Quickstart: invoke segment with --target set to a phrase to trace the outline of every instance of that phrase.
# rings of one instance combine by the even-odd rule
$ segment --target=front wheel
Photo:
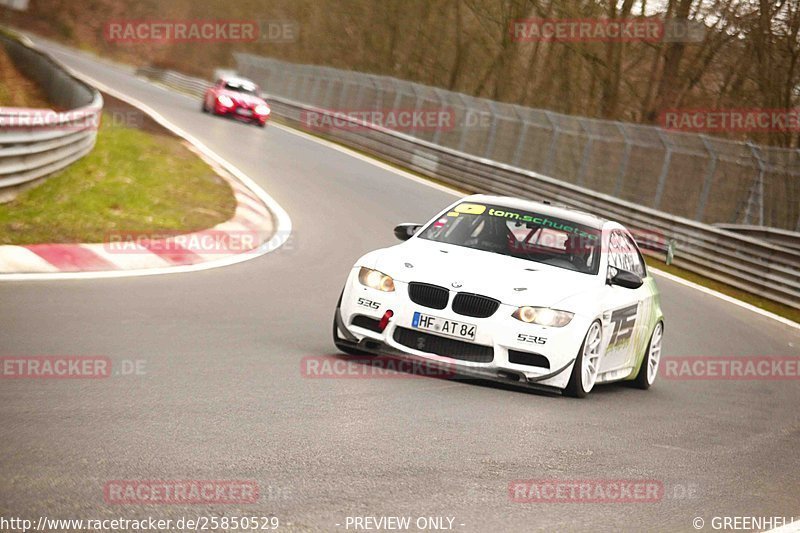
[[[576,358],[568,384],[564,391],[566,395],[578,398],[585,398],[595,385],[598,376],[602,342],[602,332],[600,322],[595,321],[589,328]]]
[[[660,360],[663,335],[663,322],[658,322],[653,331],[638,373],[633,383],[634,386],[643,390],[649,389],[653,384],[657,376]]]

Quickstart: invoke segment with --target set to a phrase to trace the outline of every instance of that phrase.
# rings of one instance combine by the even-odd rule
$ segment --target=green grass
[[[195,231],[213,226],[232,217],[235,210],[236,202],[229,185],[175,138],[150,133],[116,124],[107,115],[102,122],[94,150],[82,159],[37,186],[22,193],[12,202],[0,205],[0,244],[103,242],[110,231]]]
[[[718,282],[673,265],[667,265],[663,262],[650,256],[646,256],[646,264],[655,268],[724,294],[752,305],[764,310],[800,323],[800,310],[781,304],[760,296],[742,290],[731,286],[724,283]]]

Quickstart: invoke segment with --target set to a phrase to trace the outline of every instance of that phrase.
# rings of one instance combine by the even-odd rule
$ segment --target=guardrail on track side
[[[619,221],[639,235],[651,235],[644,247],[664,251],[669,243],[674,243],[674,264],[687,270],[800,310],[800,250],[785,247],[642,206],[531,171],[468,154],[362,121],[348,116],[281,97],[266,95],[274,114],[296,126],[304,127],[303,115],[310,112],[334,115],[338,121],[349,121],[354,127],[330,129],[324,135],[344,144],[413,170],[471,193],[485,193],[515,196],[563,204]],[[139,74],[198,96],[211,84],[206,81],[187,77],[176,73],[147,68],[138,70]]]
[[[87,154],[94,146],[103,105],[102,97],[98,91],[73,77],[54,60],[28,43],[0,31],[0,43],[20,71],[39,85],[52,104],[61,111],[0,107],[0,201],[9,201],[23,188],[67,166]]]

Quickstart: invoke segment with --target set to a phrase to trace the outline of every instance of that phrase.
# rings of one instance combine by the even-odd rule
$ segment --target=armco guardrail
[[[665,250],[667,243],[674,243],[674,265],[790,306],[800,310],[800,252],[628,202],[537,173],[468,154],[326,110],[284,98],[267,95],[274,114],[293,124],[304,127],[306,113],[333,114],[337,119],[353,126],[328,130],[326,135],[342,143],[406,167],[469,192],[478,192],[516,196],[564,204],[622,222],[639,235],[653,236],[645,247]],[[180,78],[186,87],[186,76],[162,73],[152,76],[153,69],[139,71],[169,85],[167,80]],[[197,86],[209,83],[194,79]]]
[[[207,81],[183,75],[176,72],[150,67],[143,67],[136,70],[136,74],[161,83],[193,95],[202,96],[205,92],[212,84]]]
[[[0,32],[0,43],[19,69],[41,87],[49,99],[57,108],[68,110],[60,112],[42,109],[0,108],[0,201],[9,200],[22,188],[67,166],[91,151],[95,142],[103,104],[102,96],[94,89],[73,77],[52,59],[29,44]]]
[[[770,242],[776,245],[796,250],[800,250],[800,232],[796,232],[774,228],[759,226],[731,224],[715,224],[714,226],[724,230]]]

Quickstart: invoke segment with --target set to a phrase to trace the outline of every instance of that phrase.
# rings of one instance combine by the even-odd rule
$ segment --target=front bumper
[[[395,292],[388,293],[365,287],[358,282],[356,268],[349,277],[336,312],[337,343],[365,352],[417,359],[440,364],[447,370],[464,376],[552,389],[564,389],[568,383],[575,360],[592,319],[576,315],[567,327],[551,328],[525,323],[515,319],[511,315],[516,308],[502,304],[490,318],[475,318],[455,313],[450,304],[444,309],[439,310],[418,305],[410,300],[406,283],[395,280]],[[475,342],[455,341],[450,337],[413,328],[413,317],[415,312],[476,325]],[[481,351],[489,354],[488,358],[466,358],[457,352],[461,342],[477,345]],[[365,322],[375,324],[388,309],[394,313],[383,331],[363,326]],[[432,341],[431,336],[435,337],[436,350],[425,351],[425,340]],[[413,343],[414,335],[425,337],[420,344]],[[444,356],[442,345],[455,347]],[[520,353],[527,364],[520,363]],[[472,353],[475,346],[467,346]],[[535,359],[536,364],[531,364],[530,358]],[[438,342],[442,337],[448,341]]]
[[[214,113],[217,115],[231,117],[241,121],[254,122],[265,125],[270,115],[257,115],[253,109],[234,105],[233,107],[227,107],[223,106],[217,101],[215,101],[214,108]]]

